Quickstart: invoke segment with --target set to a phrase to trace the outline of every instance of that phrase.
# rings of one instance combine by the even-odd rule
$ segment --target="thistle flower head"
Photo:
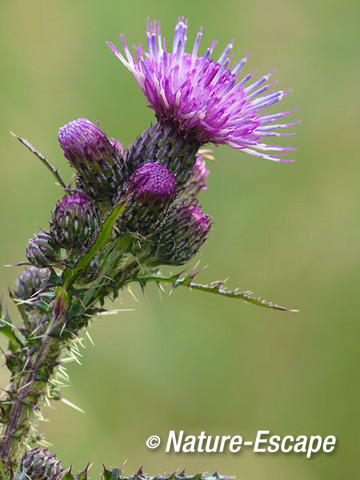
[[[158,162],[153,163],[149,162],[137,169],[130,179],[129,191],[133,194],[134,198],[141,201],[145,204],[159,205],[160,206],[167,203],[174,197],[176,189],[175,175],[168,171],[166,167]]]
[[[274,71],[249,84],[254,72],[239,80],[242,68],[247,61],[248,55],[239,62],[232,62],[232,57],[228,55],[233,46],[233,41],[227,46],[216,62],[210,57],[217,42],[212,43],[203,56],[197,56],[203,29],[198,32],[191,54],[185,51],[187,27],[187,20],[180,18],[177,23],[174,36],[172,50],[167,51],[160,32],[160,22],[147,23],[147,40],[148,52],[144,51],[140,45],[137,49],[137,60],[130,52],[125,42],[124,35],[121,35],[125,56],[120,53],[112,43],[108,42],[108,46],[134,76],[159,121],[170,123],[185,135],[195,136],[198,142],[202,144],[209,142],[216,144],[224,144],[252,155],[275,161],[292,161],[280,159],[283,154],[274,154],[270,152],[293,150],[289,147],[271,146],[262,142],[261,137],[291,135],[276,131],[295,123],[279,124],[275,121],[292,112],[287,112],[270,115],[261,114],[261,110],[282,99],[290,90],[272,92],[268,89],[276,82],[265,85]]]

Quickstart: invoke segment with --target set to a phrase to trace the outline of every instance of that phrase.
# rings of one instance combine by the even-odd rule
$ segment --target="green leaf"
[[[197,290],[225,297],[240,299],[246,302],[266,308],[290,312],[297,312],[298,310],[291,309],[277,305],[271,302],[266,301],[258,297],[253,296],[252,292],[248,291],[240,291],[236,289],[230,291],[223,288],[226,281],[217,281],[213,282],[209,285],[204,285],[193,282],[193,278],[200,273],[202,269],[194,273],[193,269],[188,275],[181,276],[183,272],[170,276],[164,276],[159,273],[153,274],[149,273],[147,276],[140,276],[136,279],[141,285],[145,285],[149,281],[154,281],[159,284],[159,283],[163,282],[172,284],[172,291],[180,286],[187,287],[192,290]]]

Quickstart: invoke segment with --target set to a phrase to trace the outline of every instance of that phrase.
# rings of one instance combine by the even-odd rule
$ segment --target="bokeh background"
[[[201,204],[215,219],[215,226],[199,258],[208,267],[201,277],[203,283],[228,277],[228,286],[252,290],[260,296],[302,310],[297,314],[269,311],[237,301],[179,289],[170,297],[150,285],[144,298],[135,286],[138,303],[125,291],[113,307],[135,310],[97,319],[89,330],[97,346],[86,345],[81,366],[69,364],[71,384],[64,392],[67,398],[87,411],[83,415],[61,404],[44,412],[50,422],[39,425],[65,466],[72,464],[74,472],[93,461],[93,478],[98,478],[102,463],[115,467],[128,460],[123,472],[130,475],[142,464],[146,472],[154,474],[185,468],[190,472],[219,470],[245,480],[322,480],[355,478],[358,471],[359,395],[358,371],[359,275],[359,165],[357,157],[359,56],[359,3],[352,0],[271,0],[234,1],[196,0],[170,1],[72,0],[0,1],[1,77],[0,147],[1,151],[0,199],[1,216],[0,279],[3,291],[14,285],[19,269],[3,266],[23,260],[26,241],[41,227],[47,227],[50,212],[61,193],[46,169],[7,132],[11,130],[33,142],[69,178],[70,174],[55,136],[60,126],[83,115],[128,145],[154,118],[134,80],[104,44],[107,39],[119,45],[119,33],[125,32],[128,44],[145,43],[146,16],[162,20],[162,32],[170,44],[177,16],[189,17],[189,44],[203,24],[202,52],[214,38],[219,41],[216,57],[231,38],[236,37],[234,57],[238,59],[252,49],[245,73],[258,68],[263,75],[275,66],[279,88],[292,88],[293,92],[272,111],[301,109],[293,118],[303,120],[291,142],[299,147],[293,164],[278,165],[223,147],[216,149],[217,162],[210,165],[209,189],[202,193]],[[336,435],[338,443],[334,454],[317,454],[310,460],[296,454],[254,454],[248,450],[237,454],[164,454],[164,447],[150,452],[144,445],[148,436],[158,433],[165,443],[170,428],[192,434],[240,434],[254,440],[257,430],[268,429],[273,434]],[[1,384],[6,385],[6,371],[1,369]]]

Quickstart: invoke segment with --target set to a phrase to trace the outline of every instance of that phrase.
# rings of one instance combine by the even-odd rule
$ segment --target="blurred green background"
[[[0,200],[1,211],[0,278],[3,291],[14,284],[19,269],[3,266],[23,260],[27,240],[41,227],[46,228],[51,209],[62,193],[39,161],[9,135],[9,129],[31,141],[69,178],[71,172],[65,163],[56,136],[60,126],[83,115],[128,145],[154,119],[135,81],[105,45],[105,39],[119,45],[119,33],[125,32],[128,45],[144,43],[146,18],[159,19],[169,46],[177,16],[189,17],[189,45],[203,24],[202,52],[214,38],[219,41],[215,56],[235,37],[234,58],[239,59],[252,49],[246,74],[258,67],[262,75],[275,66],[279,89],[290,88],[294,91],[271,111],[301,110],[292,117],[303,121],[289,143],[299,147],[293,164],[277,165],[222,146],[215,151],[217,162],[210,165],[209,189],[202,193],[201,204],[215,219],[215,226],[198,259],[209,266],[201,276],[203,283],[229,277],[229,286],[250,289],[264,298],[302,310],[297,315],[270,311],[243,303],[179,289],[169,297],[150,285],[144,298],[135,286],[138,303],[125,291],[113,307],[135,309],[95,320],[89,332],[97,345],[83,350],[82,366],[69,364],[71,384],[63,393],[71,401],[87,410],[85,416],[61,404],[44,412],[49,421],[39,427],[65,465],[72,464],[75,471],[94,461],[92,478],[97,478],[103,461],[107,466],[117,466],[127,459],[124,474],[131,474],[141,465],[151,474],[185,468],[190,472],[219,470],[245,480],[322,480],[355,478],[359,447],[358,318],[359,260],[359,164],[355,156],[359,106],[359,3],[352,0],[334,1],[289,0],[217,1],[212,0],[132,2],[109,0],[0,1],[1,77],[0,147],[1,151]],[[274,434],[337,435],[336,453],[316,455],[310,460],[296,454],[253,454],[249,450],[236,454],[164,454],[164,447],[150,452],[144,445],[150,435],[159,434],[165,443],[169,429],[184,430],[189,434],[239,434],[254,440],[257,430],[268,429]],[[1,370],[1,384],[6,385],[6,370]]]

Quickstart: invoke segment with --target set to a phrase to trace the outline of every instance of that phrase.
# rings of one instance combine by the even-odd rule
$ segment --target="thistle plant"
[[[73,479],[71,472],[63,468],[54,455],[39,447],[41,438],[36,431],[36,416],[44,404],[50,400],[62,398],[56,379],[64,374],[63,357],[76,346],[79,337],[94,316],[106,310],[106,299],[114,300],[125,286],[135,282],[144,289],[149,282],[169,283],[172,289],[182,286],[246,301],[262,307],[291,311],[255,297],[248,291],[228,291],[221,280],[206,286],[195,282],[196,269],[168,276],[161,274],[160,265],[181,266],[193,259],[207,238],[214,220],[203,211],[198,199],[200,192],[205,189],[208,172],[206,160],[212,157],[211,150],[204,148],[207,143],[224,144],[254,156],[277,162],[290,162],[283,154],[294,149],[262,143],[265,137],[289,135],[281,130],[296,123],[276,123],[292,111],[268,115],[262,110],[282,99],[289,91],[268,92],[273,83],[266,84],[273,71],[253,82],[255,72],[239,79],[249,54],[238,63],[233,63],[229,54],[234,42],[227,46],[216,62],[211,57],[216,42],[199,57],[201,30],[197,36],[191,53],[185,53],[187,22],[182,17],[176,24],[172,50],[168,51],[160,33],[160,23],[147,24],[147,52],[140,46],[131,54],[121,34],[124,55],[108,42],[109,47],[134,76],[156,116],[156,121],[128,147],[109,137],[99,126],[84,118],[70,122],[59,130],[58,139],[65,158],[75,170],[75,182],[65,183],[54,166],[26,140],[16,137],[48,167],[63,191],[62,197],[54,207],[48,228],[34,235],[26,248],[27,267],[18,277],[16,287],[9,292],[18,309],[20,321],[13,321],[3,307],[1,314],[0,331],[9,339],[4,361],[10,372],[10,382],[2,397],[0,415],[2,426],[0,453],[2,477],[21,479]],[[183,473],[157,478],[167,480],[218,480],[224,478],[217,474],[190,476]],[[104,469],[105,480],[121,478],[121,469],[108,470]],[[140,471],[132,479],[145,480],[144,474]],[[86,469],[75,478],[87,478]]]

